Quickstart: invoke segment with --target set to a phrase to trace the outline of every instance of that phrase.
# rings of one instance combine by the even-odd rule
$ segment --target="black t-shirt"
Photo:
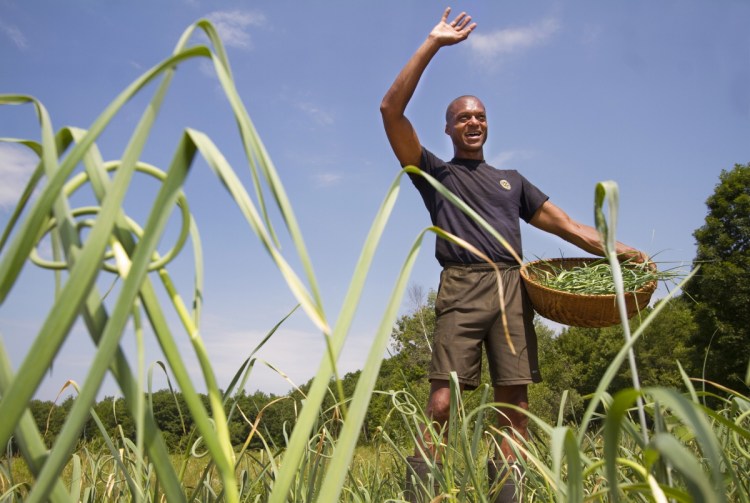
[[[518,255],[522,255],[520,220],[528,221],[549,197],[514,170],[498,170],[481,161],[454,158],[447,163],[423,148],[420,168],[440,182],[481,216],[508,242]],[[446,200],[422,176],[410,174],[410,178],[420,193],[434,225],[471,243],[495,262],[515,262],[514,258],[502,244],[458,208]],[[484,261],[471,252],[444,239],[437,237],[435,256],[441,265],[448,263],[479,263]]]

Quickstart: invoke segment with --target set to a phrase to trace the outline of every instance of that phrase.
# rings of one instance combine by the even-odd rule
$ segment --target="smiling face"
[[[462,96],[452,101],[446,112],[446,124],[445,131],[451,138],[454,148],[454,157],[483,160],[483,146],[487,138],[487,121],[485,108],[481,101],[473,96]]]

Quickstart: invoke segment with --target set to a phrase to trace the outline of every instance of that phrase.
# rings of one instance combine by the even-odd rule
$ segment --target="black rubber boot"
[[[489,459],[487,462],[488,477],[490,490],[489,494],[491,503],[518,503],[521,499],[521,478],[523,474],[523,468],[521,464],[517,463],[509,463],[507,469],[502,462],[494,459]]]
[[[440,492],[439,484],[432,475],[430,468],[426,462],[422,457],[414,456],[406,457],[407,463],[403,497],[408,503],[426,503],[432,500],[431,496],[425,493],[420,484],[429,487],[428,483],[432,482],[435,496]],[[436,463],[438,471],[442,469],[442,463]]]

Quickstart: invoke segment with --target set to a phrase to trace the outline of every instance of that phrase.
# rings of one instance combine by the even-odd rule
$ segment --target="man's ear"
[[[445,134],[450,136],[449,127],[449,126],[446,122],[445,128],[444,130]]]

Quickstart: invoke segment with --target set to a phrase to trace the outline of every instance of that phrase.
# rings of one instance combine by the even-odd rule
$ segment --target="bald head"
[[[451,101],[446,110],[446,123],[450,122],[452,117],[455,115],[456,111],[462,108],[467,101],[473,101],[480,105],[483,109],[484,106],[480,99],[475,96],[471,95],[464,95],[458,97]]]

